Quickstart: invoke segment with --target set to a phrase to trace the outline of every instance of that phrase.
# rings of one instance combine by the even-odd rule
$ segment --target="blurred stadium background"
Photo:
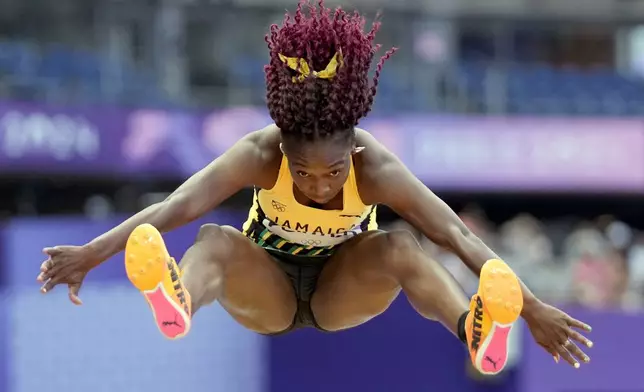
[[[126,216],[161,198],[243,135],[270,122],[264,107],[263,65],[267,56],[263,37],[271,22],[281,21],[285,8],[294,9],[297,0],[0,0],[0,239],[0,392],[201,391],[245,392],[414,391],[620,392],[644,390],[641,371],[644,283],[644,29],[644,2],[635,0],[346,0],[341,5],[373,15],[382,9],[385,20],[378,41],[402,49],[385,67],[373,114],[361,124],[401,157],[415,173],[459,212],[465,221],[518,271],[540,297],[561,305],[594,327],[592,363],[579,370],[555,362],[521,330],[517,330],[513,366],[500,377],[484,380],[470,371],[464,349],[440,326],[417,317],[402,296],[387,314],[355,330],[329,335],[307,331],[269,340],[242,330],[217,305],[199,313],[191,335],[178,343],[164,340],[151,321],[145,303],[126,282],[120,256],[91,273],[82,293],[84,307],[73,307],[60,287],[47,298],[40,296],[35,280],[43,246],[83,243],[113,226]],[[203,221],[240,225],[249,205],[250,194],[243,191]],[[426,248],[450,269],[468,293],[476,289],[476,279],[454,258],[421,239]],[[200,222],[167,235],[171,250],[177,255],[190,245]],[[383,226],[407,226],[385,210],[380,215]]]

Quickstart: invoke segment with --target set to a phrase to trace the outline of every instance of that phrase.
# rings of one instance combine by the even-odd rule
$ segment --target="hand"
[[[579,361],[586,363],[591,359],[579,348],[575,342],[577,342],[589,348],[593,347],[593,343],[574,329],[579,329],[589,332],[593,329],[586,324],[570,317],[568,314],[556,308],[541,302],[536,302],[523,316],[536,342],[540,345],[553,356],[554,360],[558,363],[561,357],[577,369],[580,365]]]
[[[88,247],[74,246],[57,246],[50,248],[46,248],[42,251],[49,258],[41,264],[37,281],[43,283],[41,290],[42,293],[47,293],[53,289],[57,284],[67,284],[69,292],[69,298],[71,302],[80,306],[82,302],[78,296],[81,286],[85,277],[91,268],[97,264],[93,253]]]

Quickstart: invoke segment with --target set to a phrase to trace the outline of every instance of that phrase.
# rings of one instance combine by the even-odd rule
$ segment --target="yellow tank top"
[[[337,246],[361,232],[377,229],[376,216],[376,207],[365,205],[359,196],[353,162],[351,161],[349,175],[343,189],[343,210],[325,210],[308,207],[297,202],[293,193],[293,182],[288,166],[287,158],[283,155],[277,180],[272,189],[255,189],[253,203],[247,220],[243,226],[243,234],[264,248],[302,256],[326,256],[331,254]]]

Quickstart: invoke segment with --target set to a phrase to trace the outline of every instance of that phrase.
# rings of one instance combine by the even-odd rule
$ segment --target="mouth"
[[[317,204],[323,205],[327,203],[332,199],[330,198],[310,198],[311,200]]]
[[[329,202],[333,199],[334,195],[332,196],[321,197],[319,196],[312,196],[306,195],[306,197],[317,204],[323,205]]]

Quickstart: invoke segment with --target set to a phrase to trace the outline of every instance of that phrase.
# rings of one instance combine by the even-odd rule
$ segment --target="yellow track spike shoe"
[[[177,339],[183,337],[189,332],[191,324],[191,303],[190,296],[180,280],[181,272],[175,260],[170,256],[160,233],[156,228],[149,224],[142,224],[133,230],[126,244],[125,257],[125,265],[128,278],[137,289],[142,292],[152,310],[155,321],[162,334],[169,339]]]
[[[483,374],[492,375],[500,373],[507,363],[509,338],[510,331],[519,317],[523,307],[523,298],[518,278],[508,265],[500,260],[493,259],[486,262],[481,271],[478,292],[471,298],[470,311],[466,319],[465,327],[468,347],[472,362],[477,370]]]

